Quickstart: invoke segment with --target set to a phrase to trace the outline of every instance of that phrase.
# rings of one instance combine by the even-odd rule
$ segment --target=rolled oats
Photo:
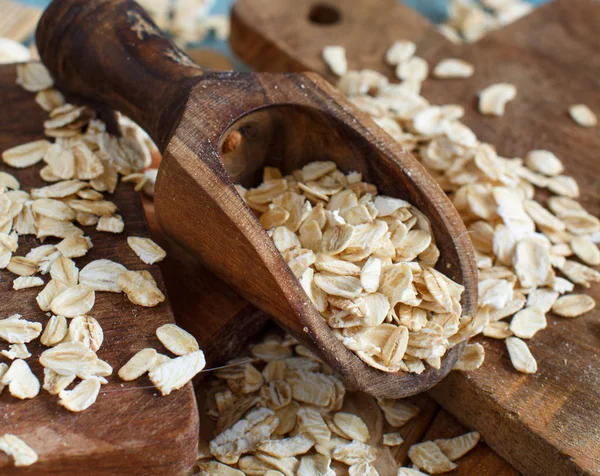
[[[457,466],[440,449],[435,442],[427,441],[422,443],[416,444],[411,446],[408,452],[408,456],[414,464],[431,474],[438,474],[454,470]]]
[[[166,253],[162,248],[149,238],[129,236],[127,239],[127,243],[140,259],[147,264],[153,264],[162,260],[166,257]]]
[[[181,356],[200,350],[198,344],[195,338],[190,334],[175,324],[165,324],[156,329],[156,334],[158,338],[169,351],[176,355]]]
[[[553,313],[567,318],[577,317],[595,308],[596,304],[595,300],[591,296],[583,294],[573,294],[559,297],[553,305],[551,309]]]
[[[37,338],[40,334],[42,330],[42,326],[40,323],[28,321],[21,318],[20,314],[15,314],[11,316],[0,320],[0,337],[9,343],[20,344],[28,343]]]
[[[504,115],[506,104],[514,99],[517,94],[517,90],[514,85],[506,83],[499,83],[488,86],[479,93],[479,110],[482,114],[500,116]]]
[[[74,317],[86,314],[92,309],[95,301],[95,294],[94,290],[81,284],[68,287],[58,294],[52,301],[50,305],[50,309],[54,315],[62,315],[66,317]]]
[[[440,61],[434,68],[433,75],[438,78],[467,78],[472,76],[474,72],[474,68],[472,64],[460,59],[448,58]]]
[[[204,368],[205,364],[204,354],[200,349],[151,368],[149,372],[149,378],[158,390],[160,390],[162,395],[168,395],[174,390],[181,388],[186,384],[198,373]]]
[[[594,127],[597,125],[598,121],[597,117],[591,109],[587,105],[581,104],[577,104],[569,107],[569,113],[572,119],[579,125],[583,127]]]
[[[517,337],[509,337],[505,340],[511,361],[516,370],[525,373],[535,373],[537,370],[537,363],[530,351],[525,342]]]
[[[68,328],[66,317],[59,315],[60,316],[52,315],[45,328],[40,338],[40,342],[44,345],[50,347],[54,346],[62,342],[67,334]]]
[[[32,372],[27,362],[21,359],[15,359],[12,363],[1,379],[1,384],[8,386],[8,389],[12,396],[21,399],[28,399],[33,398],[38,395],[40,388],[40,384],[38,379]]]
[[[38,455],[32,448],[16,435],[6,433],[0,437],[0,451],[2,451],[14,459],[15,466],[20,467],[33,465],[38,459]]]
[[[71,390],[62,390],[58,393],[59,399],[58,403],[71,412],[80,412],[85,410],[91,406],[97,399],[101,386],[101,381],[99,378],[91,377],[82,381]]]
[[[327,65],[334,74],[338,76],[343,76],[347,71],[347,64],[345,48],[341,46],[327,46],[323,48],[322,55],[323,59]]]
[[[42,278],[38,277],[20,276],[13,281],[13,289],[16,290],[25,289],[34,287],[43,286],[44,282]]]
[[[480,434],[475,431],[453,438],[447,439],[438,439],[434,440],[435,443],[441,450],[451,461],[455,461],[463,456],[474,448],[480,440]]]

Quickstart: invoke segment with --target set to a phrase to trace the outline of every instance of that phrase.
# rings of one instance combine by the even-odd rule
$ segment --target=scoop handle
[[[42,60],[53,76],[58,87],[68,94],[92,105],[105,107],[122,111],[143,127],[161,148],[165,147],[172,130],[177,123],[191,88],[205,72],[162,33],[142,7],[132,0],[54,0],[45,11],[39,23],[36,34],[36,43]]]

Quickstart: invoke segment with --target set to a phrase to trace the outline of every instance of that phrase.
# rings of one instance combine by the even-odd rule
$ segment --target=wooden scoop
[[[261,225],[233,187],[234,182],[249,187],[259,185],[265,165],[279,167],[285,174],[315,160],[334,160],[342,171],[360,171],[367,182],[376,184],[381,193],[408,200],[429,216],[442,257],[437,268],[465,286],[462,304],[466,315],[476,310],[476,269],[471,246],[465,227],[448,198],[414,158],[317,74],[263,74],[204,71],[162,34],[141,7],[131,0],[55,0],[43,15],[36,34],[39,53],[61,89],[90,104],[118,109],[131,117],[149,133],[164,154],[154,196],[158,219],[168,237],[201,259],[212,270],[304,343],[314,346],[323,359],[342,374],[351,386],[379,397],[404,397],[429,389],[449,372],[465,344],[452,348],[443,359],[440,370],[429,368],[421,375],[384,373],[368,366],[340,343],[310,300]]]

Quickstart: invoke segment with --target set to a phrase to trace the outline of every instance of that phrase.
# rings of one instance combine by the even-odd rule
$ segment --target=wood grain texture
[[[432,25],[408,8],[392,0],[356,2],[328,1],[341,11],[341,22],[331,25],[316,25],[304,20],[312,4],[307,0],[271,2],[264,0],[240,0],[233,10],[231,46],[249,65],[265,71],[312,71],[331,76],[319,54],[328,43],[346,46],[351,68],[370,67],[392,76],[392,69],[383,62],[384,53],[395,39],[409,39],[417,42],[417,53],[433,66],[441,59],[451,57],[462,58],[476,65],[473,77],[463,80],[429,80],[424,83],[423,95],[435,104],[460,103],[466,110],[464,121],[481,139],[497,146],[499,155],[518,158],[533,148],[549,149],[563,159],[567,174],[574,176],[580,185],[583,205],[597,217],[600,213],[600,176],[597,155],[600,148],[599,128],[585,129],[578,126],[567,116],[569,104],[585,103],[598,113],[600,109],[600,70],[598,26],[600,22],[600,4],[591,0],[558,0],[540,8],[526,18],[471,45],[453,45],[440,36]],[[571,321],[549,316],[549,326],[532,340],[531,349],[539,364],[539,372],[531,377],[517,373],[511,365],[503,342],[485,341],[486,362],[481,370],[467,374],[454,372],[431,392],[435,399],[468,426],[480,430],[489,445],[522,472],[539,475],[596,474],[600,471],[600,406],[600,356],[599,309]],[[477,91],[495,82],[512,82],[518,87],[518,97],[508,105],[506,115],[500,118],[480,115],[476,109]],[[589,293],[599,302],[600,294],[597,286]]]
[[[256,306],[273,316],[284,328],[315,349],[354,387],[378,396],[397,397],[408,396],[431,387],[447,373],[461,351],[462,344],[449,351],[438,370],[430,368],[421,375],[383,373],[368,366],[339,342],[301,287],[262,226],[236,192],[232,182],[257,186],[263,166],[278,166],[286,174],[314,160],[334,160],[343,171],[359,170],[366,181],[377,184],[382,193],[407,199],[429,217],[441,255],[439,269],[467,287],[462,299],[465,313],[471,313],[476,302],[475,270],[472,250],[464,226],[450,202],[421,166],[376,126],[370,118],[353,107],[340,93],[317,75],[268,75],[203,71],[160,34],[140,7],[130,0],[55,0],[42,18],[36,37],[42,58],[59,83],[68,92],[86,100],[122,110],[145,127],[165,153],[156,186],[155,202],[158,220],[168,238],[192,254]],[[244,136],[240,147],[222,154],[221,145],[232,129]]]
[[[40,458],[36,464],[27,468],[15,468],[7,456],[0,452],[0,474],[65,475],[83,472],[87,475],[136,474],[184,474],[194,464],[198,433],[198,417],[196,404],[191,384],[167,397],[159,397],[146,376],[134,382],[122,382],[115,373],[134,353],[145,347],[153,347],[162,352],[167,352],[155,336],[155,329],[163,324],[174,321],[168,300],[154,308],[144,308],[131,304],[123,294],[97,293],[95,305],[91,313],[101,324],[106,338],[97,355],[113,367],[113,375],[109,378],[109,384],[102,387],[97,402],[83,413],[72,413],[57,404],[58,398],[42,390],[35,399],[22,401],[13,398],[6,388],[0,399],[0,433],[15,433],[36,450]],[[164,285],[158,266],[145,266],[126,244],[126,235],[147,236],[147,230],[140,201],[130,184],[120,184],[113,198],[125,220],[125,231],[121,236],[97,232],[91,228],[83,228],[95,245],[85,257],[75,260],[80,268],[92,260],[102,258],[112,259],[134,270],[148,269],[164,291]],[[43,137],[42,123],[47,116],[34,101],[34,95],[23,90],[15,84],[16,74],[14,66],[1,66],[0,71],[0,101],[4,109],[0,122],[0,150]],[[48,318],[37,306],[35,298],[41,287],[17,291],[12,290],[13,274],[0,269],[0,319],[19,312],[25,319],[46,323]],[[0,169],[18,177],[24,189],[43,186],[38,166],[17,171],[1,164]],[[44,349],[38,341],[28,345],[32,355],[27,361],[38,378],[43,381],[43,373],[37,359]],[[39,243],[33,236],[22,236],[18,253],[22,255]],[[8,349],[8,344],[2,341],[0,350]],[[48,239],[46,243],[56,243],[56,239]]]

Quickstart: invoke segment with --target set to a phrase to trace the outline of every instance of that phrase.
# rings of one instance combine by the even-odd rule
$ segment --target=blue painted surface
[[[448,0],[401,0],[406,4],[415,9],[435,23],[439,23],[445,20],[447,13]],[[227,43],[222,41],[217,40],[211,36],[197,46],[212,48],[231,56]],[[216,0],[211,13],[218,14],[227,14],[235,0]],[[50,0],[17,0],[21,3],[43,7],[50,3]],[[537,4],[545,3],[549,0],[528,0],[530,3]]]

